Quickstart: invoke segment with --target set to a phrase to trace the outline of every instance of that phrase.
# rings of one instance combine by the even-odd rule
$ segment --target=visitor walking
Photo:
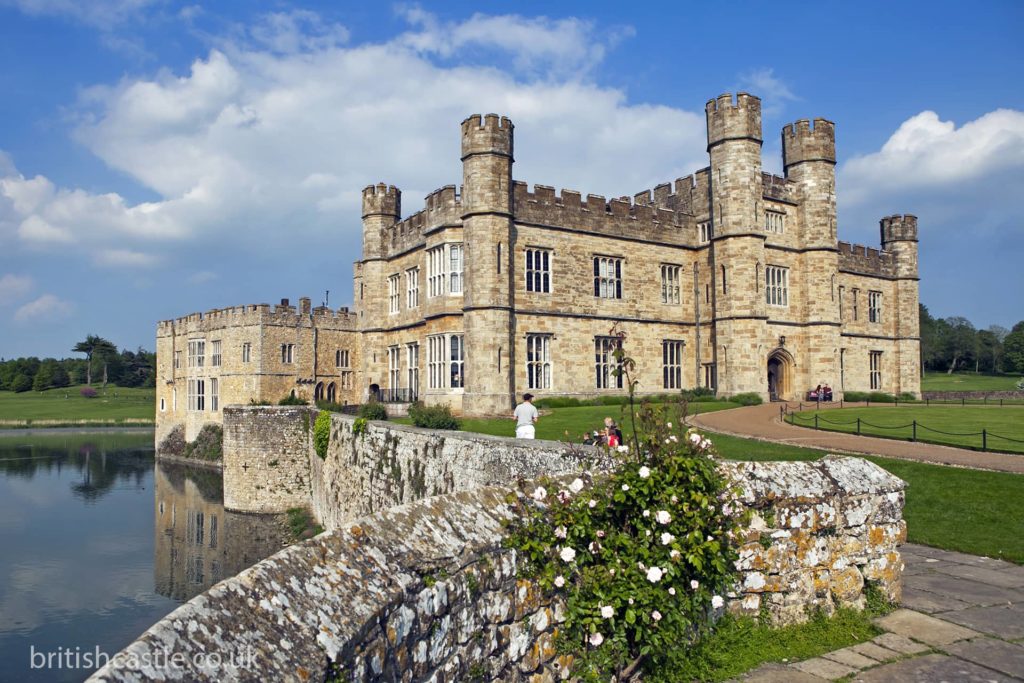
[[[516,431],[516,438],[531,439],[535,438],[535,429],[534,424],[539,420],[539,414],[536,408],[532,403],[533,395],[529,393],[524,393],[522,403],[518,404],[514,411],[513,418],[517,420]]]

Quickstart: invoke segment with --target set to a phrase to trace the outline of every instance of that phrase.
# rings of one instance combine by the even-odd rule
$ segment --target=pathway
[[[840,679],[867,683],[917,681],[932,683],[943,681],[969,682],[1024,681],[1024,567],[998,560],[908,544],[900,548],[905,564],[902,608],[876,620],[877,625],[886,632],[871,641],[839,650],[803,662],[765,665],[739,678],[750,683],[812,683]]]
[[[1017,455],[983,452],[938,445],[814,430],[809,428],[791,425],[782,421],[780,415],[781,403],[770,403],[757,406],[738,408],[702,414],[690,418],[690,422],[700,428],[731,435],[843,453],[864,454],[981,469],[1018,473],[1024,473],[1024,455]],[[791,410],[797,404],[790,404]]]

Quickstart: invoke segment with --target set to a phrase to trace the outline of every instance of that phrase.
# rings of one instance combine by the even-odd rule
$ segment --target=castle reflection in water
[[[253,515],[224,511],[222,478],[219,472],[158,462],[155,467],[155,552],[154,577],[156,592],[178,601],[185,601],[206,590],[224,578],[229,578],[281,549],[287,542],[287,532],[278,515]]]

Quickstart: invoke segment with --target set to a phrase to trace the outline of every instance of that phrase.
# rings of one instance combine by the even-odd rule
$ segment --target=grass
[[[625,438],[629,437],[631,430],[628,418],[628,406],[615,406],[554,407],[548,414],[542,414],[536,426],[536,439],[581,441],[582,433],[603,428],[604,417],[611,417],[618,422]],[[510,419],[494,418],[460,418],[462,431],[508,437],[515,436],[515,421]],[[708,412],[737,407],[735,403],[719,401],[717,402],[689,403],[691,414]],[[393,421],[404,424],[411,424],[411,419],[403,418]]]
[[[695,647],[680,648],[670,657],[664,681],[719,681],[734,678],[766,662],[789,662],[805,660],[832,651],[864,642],[883,632],[870,621],[877,614],[869,610],[840,609],[830,618],[821,613],[816,614],[806,623],[778,628],[773,628],[750,617],[725,616],[716,624],[714,632]]]
[[[950,375],[944,372],[925,372],[921,382],[921,391],[1012,391],[1016,389],[1016,385],[1021,379],[1021,375],[998,375],[967,373],[954,373]]]
[[[857,432],[857,419],[861,419],[860,434],[905,440],[911,440],[914,434],[913,421],[917,423],[915,440],[981,450],[983,445],[982,431],[987,430],[986,449],[1024,454],[1024,406],[914,406],[904,406],[844,408],[817,413],[819,428],[823,430],[853,433]],[[816,411],[805,411],[796,414],[795,425],[807,427],[814,427]]]
[[[908,541],[944,549],[997,558],[1024,565],[1024,475],[974,470],[870,456],[866,458],[908,482],[904,515],[908,528]],[[720,454],[728,459],[751,460],[814,460],[827,454],[823,451],[716,434],[710,436]]]
[[[62,389],[52,389],[41,392],[32,391],[20,393],[0,391],[0,427],[20,427],[33,426],[31,422],[45,421],[42,426],[55,426],[59,424],[71,424],[85,420],[92,424],[123,424],[126,420],[137,421],[141,424],[153,424],[155,412],[155,388],[126,388],[110,386],[105,390],[99,386],[95,386],[99,396],[89,399],[82,397],[79,392],[82,386],[74,386]]]

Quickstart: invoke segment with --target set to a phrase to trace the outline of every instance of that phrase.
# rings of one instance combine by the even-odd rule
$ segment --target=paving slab
[[[858,671],[858,669],[821,657],[819,657],[790,665],[795,669],[812,675],[830,680],[845,677]]]
[[[901,653],[877,644],[873,642],[866,642],[847,648],[854,652],[879,662],[884,662],[900,658],[902,655]]]
[[[971,580],[989,585],[1006,588],[1019,588],[1024,587],[1024,573],[1012,572],[1005,568],[996,568],[941,562],[933,569],[937,572]]]
[[[904,655],[912,655],[925,652],[930,649],[929,646],[919,643],[899,634],[890,632],[878,636],[871,641],[872,643],[894,651]]]
[[[886,616],[876,619],[875,623],[883,629],[935,646],[940,646],[981,635],[976,632],[958,625],[920,613],[905,609],[899,609]]]
[[[980,632],[994,635],[1005,640],[1015,640],[1024,639],[1024,605],[1016,604],[1007,606],[977,607],[962,610],[933,614],[938,618],[964,626]]]
[[[941,567],[958,566],[964,566],[930,558],[922,558],[919,560],[913,560],[908,561],[904,558],[905,567],[903,572],[905,576],[908,575],[925,573],[937,570]]]
[[[972,580],[960,578],[936,572],[906,576],[904,580],[904,587],[930,592],[979,605],[996,605],[1020,602],[1024,602],[1024,592],[1017,589],[1009,589],[977,582]]]
[[[1024,646],[1005,642],[991,638],[984,637],[977,639],[955,643],[944,648],[947,653],[1010,676],[1024,678]]]
[[[766,664],[744,675],[740,680],[746,683],[821,683],[827,679],[798,670],[786,665],[776,664]]]
[[[1017,680],[997,673],[973,663],[941,654],[930,654],[884,665],[858,674],[851,680],[866,683],[1003,683]]]
[[[921,590],[906,585],[907,579],[905,576],[905,583],[900,604],[903,607],[927,613],[946,612],[972,607],[971,603],[964,602],[948,596]]]
[[[830,652],[821,656],[847,666],[857,669],[861,669],[868,668],[877,664],[877,661],[861,654],[848,647]]]

